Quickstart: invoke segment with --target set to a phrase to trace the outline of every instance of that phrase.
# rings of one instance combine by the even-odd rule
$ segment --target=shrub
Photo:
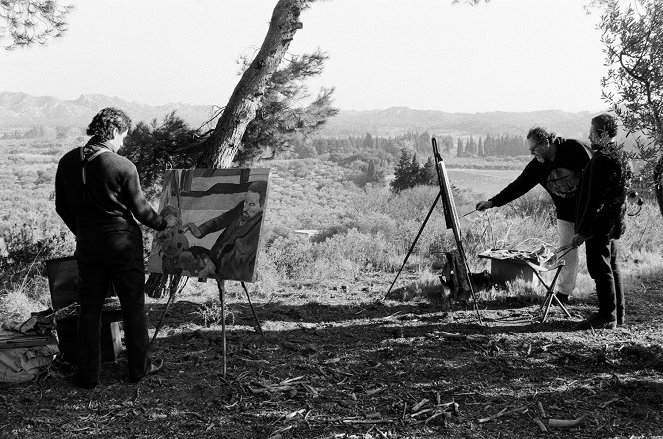
[[[43,230],[27,223],[20,226],[15,226],[4,232],[3,237],[5,245],[6,256],[0,258],[0,287],[5,288],[9,285],[19,282],[25,277],[33,273],[43,275],[45,274],[45,266],[39,262],[47,259],[65,256],[73,254],[74,243],[72,235],[62,231],[53,231]]]

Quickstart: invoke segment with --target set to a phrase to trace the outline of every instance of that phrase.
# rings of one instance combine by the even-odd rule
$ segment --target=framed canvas
[[[260,233],[267,202],[268,182],[270,169],[265,168],[241,169],[210,169],[168,170],[164,176],[164,184],[160,200],[159,210],[162,215],[175,214],[180,221],[180,225],[156,233],[148,261],[148,271],[154,273],[173,274],[201,278],[214,278],[250,282],[256,279],[256,260],[261,241]]]

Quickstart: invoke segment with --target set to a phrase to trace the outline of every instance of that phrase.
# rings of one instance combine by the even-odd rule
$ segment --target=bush
[[[45,265],[40,263],[47,259],[71,255],[75,246],[73,236],[63,231],[46,231],[27,224],[20,226],[15,226],[4,232],[3,237],[6,255],[0,258],[0,287],[5,289],[9,285],[20,282],[27,276],[34,274],[45,275]]]

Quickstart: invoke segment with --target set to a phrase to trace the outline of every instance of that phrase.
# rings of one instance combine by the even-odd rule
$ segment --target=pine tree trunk
[[[225,168],[230,167],[237,152],[247,126],[254,118],[266,88],[268,80],[278,67],[289,46],[297,30],[303,27],[298,20],[301,12],[311,0],[279,0],[274,9],[268,32],[259,52],[239,81],[214,130],[203,153],[198,161],[197,167],[204,168]]]

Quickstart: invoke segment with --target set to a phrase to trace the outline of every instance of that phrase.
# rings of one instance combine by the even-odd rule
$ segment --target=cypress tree
[[[410,176],[411,158],[407,149],[403,148],[401,151],[401,156],[397,164],[394,169],[394,179],[390,183],[391,190],[395,193],[399,192],[410,187]]]
[[[420,174],[420,168],[417,157],[415,152],[410,163],[409,174],[409,186],[407,187],[412,187],[416,186],[419,182]]]
[[[425,164],[421,168],[419,174],[419,180],[418,184],[423,185],[435,185],[437,182],[437,176],[432,158],[429,157]]]

